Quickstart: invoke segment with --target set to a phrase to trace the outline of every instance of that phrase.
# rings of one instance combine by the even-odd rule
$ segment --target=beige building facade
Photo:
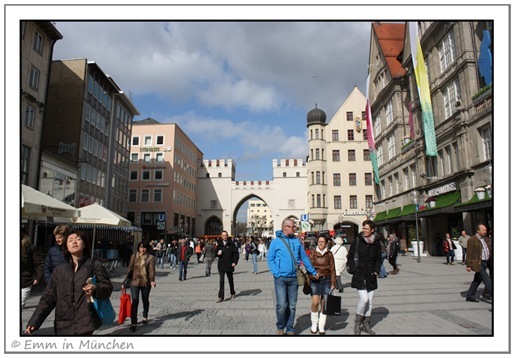
[[[374,189],[372,167],[369,155],[366,124],[364,120],[364,114],[366,106],[366,98],[356,86],[329,122],[325,124],[326,114],[317,107],[308,113],[307,120],[309,148],[308,165],[308,190],[307,194],[309,218],[314,231],[327,231],[331,234],[338,235],[344,235],[351,241],[359,231],[362,222],[372,215]]]
[[[271,213],[269,208],[267,204],[261,200],[252,199],[248,201],[247,216],[247,234],[257,236],[259,237],[264,236],[272,236],[273,226],[273,221]]]

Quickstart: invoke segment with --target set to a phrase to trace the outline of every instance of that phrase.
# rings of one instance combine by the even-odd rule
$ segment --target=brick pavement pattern
[[[137,331],[129,331],[130,318],[120,325],[116,322],[109,326],[102,326],[94,334],[113,336],[170,335],[187,336],[191,335],[222,336],[276,335],[273,278],[265,261],[258,262],[259,274],[252,274],[252,263],[241,260],[234,274],[236,297],[216,304],[219,280],[215,261],[212,276],[205,277],[205,265],[192,260],[188,270],[189,276],[186,281],[178,281],[178,270],[168,269],[157,269],[156,276],[157,287],[151,290],[150,299],[149,324],[140,325],[142,308],[140,303]],[[492,304],[481,301],[477,303],[465,301],[466,292],[473,278],[473,273],[467,273],[464,266],[460,264],[449,266],[445,264],[445,257],[422,257],[419,264],[414,256],[398,256],[401,272],[379,280],[379,287],[374,296],[371,326],[377,335],[407,335],[455,336],[466,335],[492,336]],[[327,317],[326,335],[353,335],[354,317],[358,296],[355,289],[350,288],[350,275],[344,273],[342,279],[345,285],[344,293],[335,293],[342,296],[342,316]],[[299,290],[295,328],[298,335],[310,335],[310,296],[305,295]],[[22,313],[22,323],[24,328],[41,296],[41,291],[36,289],[30,296]],[[111,298],[114,307],[118,312],[122,275],[112,278],[115,289]],[[35,334],[33,335],[53,335],[53,312]],[[391,266],[385,261],[385,268],[391,272]],[[125,273],[126,268],[119,268],[120,274]],[[477,292],[479,296],[483,288],[482,284]]]

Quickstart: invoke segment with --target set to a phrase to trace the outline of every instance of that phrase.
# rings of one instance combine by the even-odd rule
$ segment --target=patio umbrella
[[[77,209],[61,201],[23,184],[22,185],[21,208],[21,218],[26,219],[40,220],[44,217],[61,217],[72,218],[80,215]]]
[[[93,229],[92,248],[92,257],[94,257],[94,250],[96,230],[97,225],[117,226],[124,227],[129,227],[132,225],[130,221],[123,217],[100,205],[96,203],[78,209],[80,217],[72,220],[72,224],[81,224],[92,225]]]

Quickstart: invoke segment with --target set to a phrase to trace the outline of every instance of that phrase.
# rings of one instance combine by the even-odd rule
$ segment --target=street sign
[[[309,214],[301,214],[301,221],[304,222],[308,222],[309,220]]]
[[[301,224],[302,232],[306,232],[311,230],[311,226],[309,222],[307,221],[302,221]]]
[[[157,224],[157,229],[160,230],[165,230],[165,228],[166,226],[164,221],[158,221]]]
[[[158,222],[164,222],[165,220],[165,215],[166,217],[165,213],[159,213],[158,216]]]

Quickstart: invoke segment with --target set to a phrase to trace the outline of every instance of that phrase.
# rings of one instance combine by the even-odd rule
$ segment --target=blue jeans
[[[164,263],[165,255],[163,254],[161,254],[161,257],[155,257],[157,258],[156,262],[156,267],[159,267],[164,268]]]
[[[252,254],[253,270],[253,272],[257,273],[258,272],[257,255],[258,254]]]
[[[188,262],[186,261],[180,261],[179,264],[179,280],[185,280],[186,278],[187,272],[187,268]]]
[[[176,266],[176,255],[172,253],[169,256],[170,269],[171,267],[175,268]]]
[[[296,276],[290,277],[282,277],[274,278],[274,284],[276,299],[276,312],[277,320],[276,325],[278,330],[285,330],[287,334],[289,332],[295,333],[294,324],[298,290],[298,285]]]
[[[449,250],[446,254],[446,262],[448,263],[452,262],[453,264],[454,260],[455,255],[454,250]]]
[[[388,274],[385,268],[384,263],[384,259],[385,259],[387,255],[386,253],[382,253],[381,261],[381,265],[379,277],[382,278],[386,277]]]

